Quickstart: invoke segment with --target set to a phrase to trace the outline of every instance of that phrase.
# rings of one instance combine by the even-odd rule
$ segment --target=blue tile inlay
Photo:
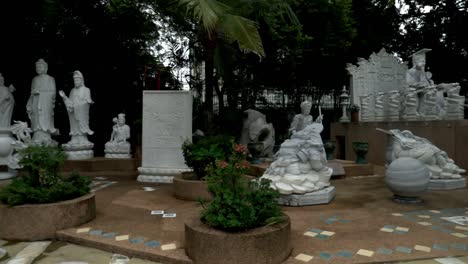
[[[329,253],[324,252],[320,252],[319,255],[320,258],[327,260],[331,259],[331,258],[334,256]]]
[[[396,230],[392,233],[401,234],[406,234],[409,232],[406,231]]]
[[[396,251],[409,254],[412,252],[412,249],[407,247],[399,246],[396,248]]]
[[[326,224],[332,224],[337,220],[334,220],[328,219],[326,222]]]
[[[92,230],[88,232],[90,233],[88,234],[93,235],[101,235],[102,234],[102,230]]]
[[[393,250],[385,248],[379,248],[377,251],[377,252],[382,254],[391,255],[393,252]]]
[[[443,228],[441,228],[440,231],[445,233],[448,234],[454,233],[455,232],[449,229]]]
[[[343,223],[350,223],[351,221],[347,219],[339,220]]]
[[[460,243],[452,243],[454,244],[449,245],[453,248],[461,250],[468,250],[468,246]]]
[[[107,238],[112,238],[116,236],[118,234],[114,232],[109,232],[111,233],[104,233],[103,232],[102,237]]]
[[[129,240],[130,243],[135,244],[143,243],[144,241],[144,239],[140,237],[135,237],[137,238],[133,238]]]
[[[395,229],[396,227],[397,226],[391,225],[384,225],[384,228]]]
[[[321,233],[323,230],[318,229],[314,228],[309,228],[309,231],[316,233]]]
[[[448,251],[448,246],[440,244],[433,244],[433,248],[439,250],[444,251]]]
[[[160,246],[160,242],[156,241],[149,241],[144,244],[144,245],[149,247],[153,247],[152,248]]]
[[[330,237],[325,235],[319,234],[316,236],[314,237],[316,238],[323,239],[327,239]]]
[[[353,255],[353,253],[349,251],[341,251],[339,252],[335,255],[346,258],[351,258]]]

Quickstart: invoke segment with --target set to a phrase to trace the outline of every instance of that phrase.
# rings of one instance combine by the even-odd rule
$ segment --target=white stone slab
[[[464,188],[466,187],[466,179],[463,177],[459,179],[432,179],[429,181],[428,190],[450,190]]]
[[[309,193],[303,194],[297,194],[281,195],[278,200],[278,204],[289,206],[301,206],[321,204],[325,204],[330,202],[335,196],[336,191],[334,186],[330,186],[321,190]]]
[[[192,96],[190,91],[143,91],[143,112],[142,167],[138,168],[139,174],[138,181],[143,182],[172,182],[173,176],[185,171],[190,171],[185,163],[181,147],[185,140],[191,140],[192,130]]]

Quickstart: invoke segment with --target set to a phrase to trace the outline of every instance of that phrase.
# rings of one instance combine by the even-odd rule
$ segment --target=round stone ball
[[[430,178],[430,172],[426,165],[416,159],[408,157],[402,157],[393,161],[388,167],[386,172],[385,181],[388,187],[395,195],[405,197],[418,197],[427,190]]]

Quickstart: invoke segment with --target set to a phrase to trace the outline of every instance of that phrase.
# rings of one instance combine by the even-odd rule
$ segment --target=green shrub
[[[229,156],[226,160],[219,161],[214,165],[209,167],[207,178],[209,190],[213,197],[212,201],[203,209],[201,220],[211,227],[230,232],[242,231],[266,225],[275,222],[280,221],[284,219],[282,212],[276,201],[279,196],[279,192],[270,188],[270,181],[265,179],[250,181],[244,176],[248,168],[248,162],[246,161],[247,147],[240,145],[236,145],[233,154]]]
[[[28,174],[14,179],[11,184],[0,190],[0,202],[11,206],[25,204],[50,203],[73,199],[89,193],[90,189],[89,185],[91,181],[86,177],[80,176],[77,172],[73,172],[69,178],[63,178],[57,173],[66,160],[66,156],[62,149],[57,147],[45,146],[30,146],[20,151],[21,158],[20,163]]]
[[[198,180],[204,179],[207,173],[207,168],[214,165],[217,160],[224,160],[233,152],[234,140],[231,136],[217,135],[219,136],[208,136],[204,137],[195,143],[186,140],[182,146],[183,154],[185,160],[185,164],[189,167],[193,169],[195,175]]]

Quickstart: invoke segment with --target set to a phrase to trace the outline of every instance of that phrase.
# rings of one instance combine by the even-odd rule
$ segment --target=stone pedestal
[[[90,143],[86,144],[81,144],[77,145],[71,144],[62,144],[62,147],[65,152],[67,156],[68,160],[79,160],[90,159],[94,157],[94,153],[93,150],[94,145],[93,143]]]
[[[120,159],[129,159],[131,158],[130,149],[130,144],[127,142],[121,144],[111,143],[113,142],[109,142],[105,144],[105,151],[104,149],[105,154],[105,158]]]
[[[141,182],[172,182],[173,177],[178,174],[190,170],[185,164],[181,146],[186,139],[191,141],[192,131],[192,96],[190,91],[144,91],[143,96],[143,113],[142,154],[142,166],[138,169],[139,175],[137,180]]]
[[[321,190],[309,193],[303,194],[297,194],[281,195],[278,199],[278,203],[282,205],[291,206],[301,206],[321,204],[326,204],[330,202],[335,196],[336,191],[334,186],[330,186]]]
[[[461,178],[459,179],[432,179],[429,181],[428,190],[450,190],[464,188],[466,187],[466,180],[465,178]]]

